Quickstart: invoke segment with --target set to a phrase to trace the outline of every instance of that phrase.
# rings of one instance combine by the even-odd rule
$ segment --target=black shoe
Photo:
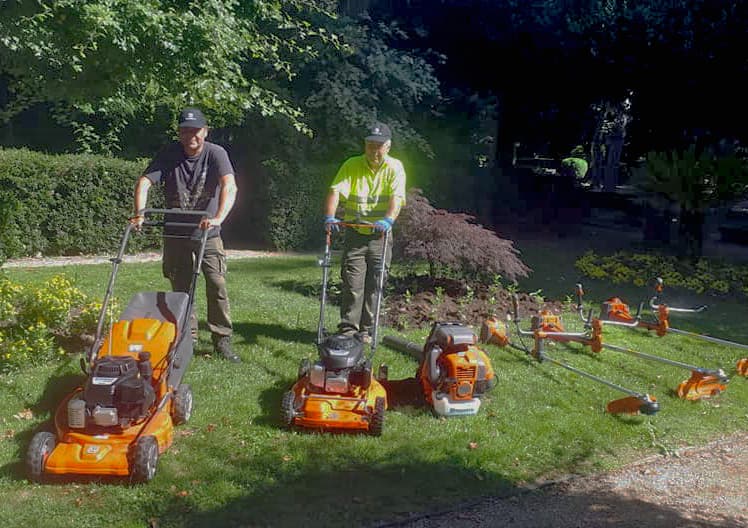
[[[232,362],[237,363],[241,362],[241,359],[238,355],[234,354],[231,348],[231,336],[214,336],[213,340],[214,346],[214,352],[221,355],[225,359]]]

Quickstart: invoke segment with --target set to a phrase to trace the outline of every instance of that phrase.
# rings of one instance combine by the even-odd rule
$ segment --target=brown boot
[[[231,344],[231,336],[223,336],[213,335],[214,352],[221,355],[225,359],[232,362],[237,363],[241,362],[241,358],[232,351]]]

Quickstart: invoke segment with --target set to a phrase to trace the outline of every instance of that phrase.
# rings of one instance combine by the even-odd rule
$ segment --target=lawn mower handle
[[[98,319],[94,341],[85,357],[86,366],[90,365],[102,342],[102,332],[107,313],[108,305],[111,299],[114,285],[119,267],[122,261],[131,233],[135,227],[132,223],[128,221],[121,239],[117,255],[109,260],[112,264],[112,269]],[[183,225],[190,227],[197,227],[200,220],[208,215],[208,211],[198,210],[162,209],[147,208],[140,211],[141,215],[145,216],[151,214],[182,214],[195,216],[200,218],[193,224],[187,223]],[[196,275],[193,274],[190,297],[194,297],[194,290],[196,283],[196,277],[199,275],[208,231],[204,229],[201,239],[201,245],[196,266]],[[155,225],[164,227],[173,223],[155,222],[149,221],[149,225]]]
[[[317,333],[317,345],[321,344],[325,337],[326,331],[324,326],[327,295],[327,286],[329,279],[329,270],[331,266],[331,251],[333,226],[340,226],[346,228],[369,228],[373,229],[373,224],[367,223],[331,222],[325,226],[325,245],[323,258],[318,261],[323,270],[322,289],[320,297],[320,309]],[[384,277],[386,270],[386,255],[389,232],[383,232],[382,237],[384,241],[381,259],[382,266],[379,274],[377,278],[377,298],[375,304],[375,317],[372,338],[370,358],[373,357],[377,342],[377,334],[381,303],[381,298],[384,287]]]

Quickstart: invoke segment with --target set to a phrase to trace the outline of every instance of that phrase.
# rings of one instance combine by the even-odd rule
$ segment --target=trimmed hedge
[[[133,192],[136,180],[145,167],[145,163],[92,155],[50,155],[22,149],[0,149],[0,259],[32,256],[40,254],[49,256],[112,253],[117,251],[126,220],[132,214]],[[128,249],[133,251],[157,245],[157,236],[134,237]],[[152,192],[148,204],[158,208],[164,202],[159,192]]]

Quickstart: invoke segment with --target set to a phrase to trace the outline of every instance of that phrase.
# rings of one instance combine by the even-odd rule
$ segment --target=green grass
[[[604,403],[622,395],[554,366],[532,362],[520,353],[487,346],[500,381],[475,418],[436,419],[422,406],[396,406],[388,412],[383,437],[286,431],[278,424],[281,394],[292,385],[300,358],[313,356],[319,303],[309,293],[319,282],[320,272],[312,256],[231,261],[229,281],[236,349],[244,361],[239,366],[205,356],[210,349],[209,335],[203,329],[198,352],[186,376],[195,393],[195,411],[191,423],[178,427],[174,446],[162,456],[156,478],[148,485],[130,486],[122,482],[79,481],[40,485],[26,481],[22,461],[32,433],[46,426],[60,397],[82,380],[76,357],[0,376],[0,494],[4,501],[0,518],[1,526],[142,527],[155,518],[159,526],[351,526],[415,511],[444,508],[456,502],[504,492],[533,479],[573,472],[585,473],[618,466],[637,457],[700,443],[747,427],[748,383],[736,376],[720,399],[695,403],[681,401],[671,392],[689,372],[607,351],[595,356],[577,346],[555,345],[547,351],[554,357],[633,389],[656,395],[663,410],[654,417],[616,417],[604,414]],[[607,341],[707,367],[724,366],[731,376],[741,351],[675,336],[659,338],[641,331],[606,328]],[[8,271],[14,281],[40,281],[62,272],[75,279],[77,285],[91,295],[102,296],[110,267],[104,265]],[[709,331],[748,342],[742,315],[746,308],[734,303],[678,326]],[[122,265],[116,295],[125,302],[134,291],[165,288],[158,264]],[[545,295],[564,296],[577,280],[566,261],[558,261],[544,273],[539,268],[523,289],[542,288]],[[387,362],[392,380],[412,377],[417,364],[400,353],[380,346],[376,362]],[[646,296],[648,292],[617,292],[612,285],[588,284],[588,298],[597,302],[610,295]],[[428,329],[409,331],[408,337],[422,343]],[[13,417],[26,407],[33,411],[32,421]],[[336,308],[330,307],[327,316],[332,324],[337,320]],[[204,298],[201,290],[196,305],[203,310]]]

